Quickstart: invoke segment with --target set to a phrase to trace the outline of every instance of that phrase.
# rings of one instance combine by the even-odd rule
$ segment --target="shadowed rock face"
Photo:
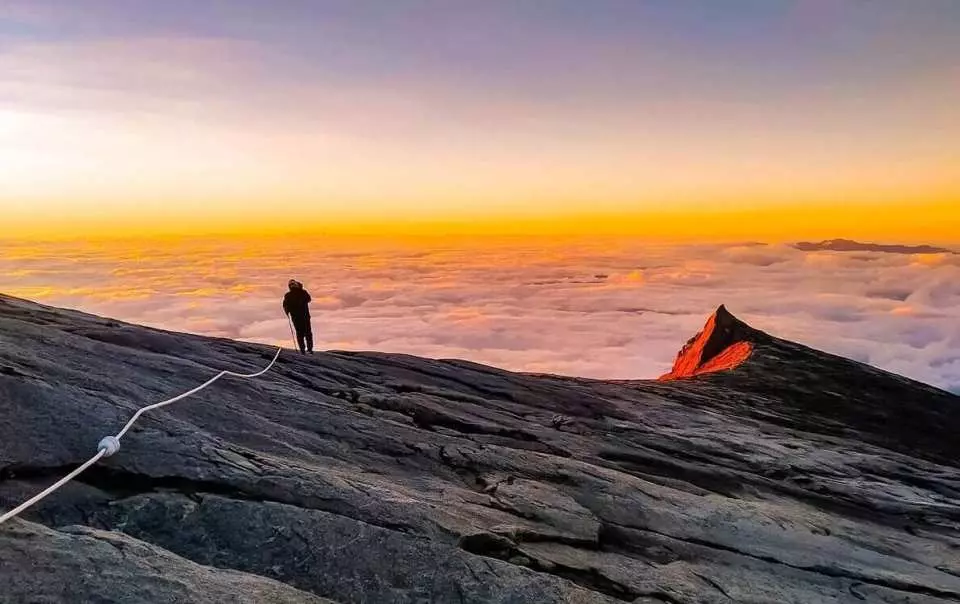
[[[234,571],[213,569],[190,562],[169,552],[117,532],[107,532],[76,526],[55,531],[29,522],[21,522],[0,529],[0,560],[4,582],[2,601],[57,602],[184,602],[210,604],[229,602],[256,604],[267,602],[279,604],[309,603],[322,604],[330,601],[268,579]]]
[[[960,396],[764,334],[718,312],[694,366],[702,367],[743,341],[752,351],[731,369],[678,380],[613,382],[516,374],[468,363],[372,353],[283,354],[274,369],[256,381],[222,380],[194,397],[147,417],[124,438],[122,449],[19,519],[0,527],[1,601],[200,602],[569,602],[958,602],[960,592]],[[147,329],[0,297],[0,508],[12,507],[89,457],[102,435],[114,433],[137,408],[194,387],[222,369],[250,372],[268,363],[273,351],[262,346]]]

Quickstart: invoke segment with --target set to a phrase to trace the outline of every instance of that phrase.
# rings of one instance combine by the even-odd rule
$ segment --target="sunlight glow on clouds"
[[[701,327],[707,315],[721,302],[756,328],[953,390],[960,390],[960,255],[804,252],[783,245],[655,245],[626,240],[520,240],[478,244],[397,245],[327,241],[262,239],[182,242],[79,244],[0,243],[0,292],[162,328],[259,342],[288,344],[289,332],[279,304],[288,277],[301,278],[313,296],[314,329],[320,348],[374,350],[467,359],[521,371],[548,372],[603,378],[650,378],[667,371],[682,343]]]

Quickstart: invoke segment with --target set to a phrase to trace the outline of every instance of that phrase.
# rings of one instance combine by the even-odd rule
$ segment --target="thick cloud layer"
[[[318,241],[224,241],[93,245],[83,244],[0,244],[0,292],[162,328],[269,343],[290,343],[289,330],[279,304],[288,277],[301,279],[313,296],[314,330],[321,348],[401,352],[432,357],[456,357],[523,371],[559,373],[602,378],[648,378],[667,372],[680,345],[700,328],[708,314],[720,303],[757,328],[943,387],[960,391],[960,256],[945,254],[909,255],[874,253],[805,252],[781,245],[655,245],[626,241],[519,241],[476,244],[382,245]]]

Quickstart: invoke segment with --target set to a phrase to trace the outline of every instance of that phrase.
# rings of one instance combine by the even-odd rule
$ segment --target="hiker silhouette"
[[[304,289],[303,284],[293,278],[288,283],[288,290],[283,299],[283,310],[290,318],[295,330],[297,344],[301,353],[313,354],[313,339],[309,309],[311,298],[310,294]]]

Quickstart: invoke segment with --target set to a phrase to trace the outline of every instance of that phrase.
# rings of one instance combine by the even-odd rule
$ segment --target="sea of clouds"
[[[721,302],[743,320],[770,333],[960,392],[960,254],[917,255],[855,252],[803,252],[786,245],[666,245],[624,240],[560,241],[529,240],[392,244],[277,239],[273,240],[77,244],[0,243],[0,292],[161,328],[258,342],[290,344],[289,328],[279,305],[289,277],[299,278],[313,295],[314,332],[320,349],[377,350],[443,358],[462,358],[515,370],[607,378],[651,378],[668,371],[677,351]]]

